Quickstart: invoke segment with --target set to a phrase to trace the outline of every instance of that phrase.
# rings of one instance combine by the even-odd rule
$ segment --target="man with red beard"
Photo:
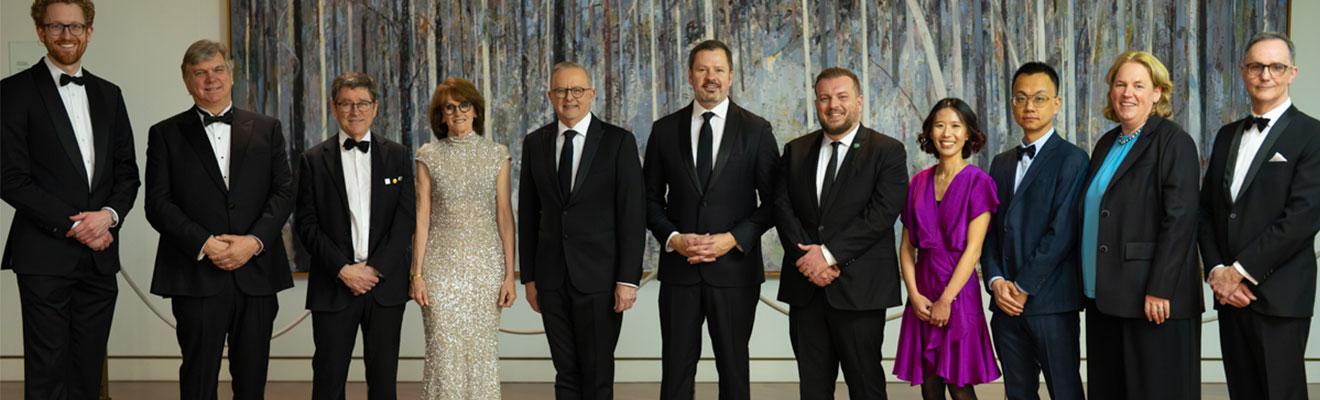
[[[30,9],[38,37],[49,53],[33,67],[0,81],[2,128],[0,135],[0,190],[4,201],[16,208],[0,267],[16,271],[21,302],[24,333],[25,396],[29,399],[95,398],[99,395],[103,363],[117,295],[116,273],[120,268],[117,238],[123,219],[132,208],[139,185],[132,132],[120,88],[82,68],[81,60],[93,32],[94,6],[90,0],[37,0]]]

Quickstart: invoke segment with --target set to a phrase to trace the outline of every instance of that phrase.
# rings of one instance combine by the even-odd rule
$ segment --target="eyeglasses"
[[[1024,107],[1028,102],[1036,107],[1043,107],[1052,97],[1039,94],[1029,97],[1025,95],[1019,94],[1012,97],[1012,103],[1014,107]]]
[[[469,112],[473,110],[473,104],[469,102],[463,102],[456,105],[454,104],[446,104],[442,107],[445,114],[453,114],[456,112]]]
[[[1250,63],[1242,66],[1249,76],[1256,77],[1260,76],[1267,68],[1273,76],[1278,76],[1283,74],[1295,66],[1279,63],[1266,64],[1256,63]]]
[[[374,101],[348,102],[336,102],[335,106],[342,111],[349,111],[355,109],[360,112],[364,112],[369,110],[375,103]]]
[[[75,36],[80,36],[84,34],[88,25],[79,23],[70,24],[52,23],[46,23],[41,26],[46,34],[52,36],[56,36],[65,31]]]
[[[572,87],[570,88],[555,88],[551,90],[553,96],[558,99],[563,99],[569,95],[573,98],[580,98],[588,91],[594,88]]]

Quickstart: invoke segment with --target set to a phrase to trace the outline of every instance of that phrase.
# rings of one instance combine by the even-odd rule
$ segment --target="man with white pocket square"
[[[1307,399],[1304,357],[1314,303],[1317,265],[1314,244],[1320,225],[1320,122],[1293,107],[1288,88],[1299,72],[1294,63],[1293,44],[1284,34],[1264,32],[1251,38],[1240,66],[1242,79],[1251,98],[1251,115],[1219,128],[1201,190],[1199,243],[1208,281],[1214,293],[1219,316],[1220,341],[1230,398],[1238,399]]]

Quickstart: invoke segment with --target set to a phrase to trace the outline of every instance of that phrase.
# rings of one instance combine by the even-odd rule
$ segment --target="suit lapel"
[[[1239,191],[1244,191],[1248,189],[1260,169],[1267,160],[1275,153],[1272,148],[1281,135],[1285,133],[1292,118],[1295,107],[1291,107],[1282,114],[1277,122],[1271,127],[1269,132],[1264,141],[1259,148],[1251,164]]]
[[[543,154],[542,174],[536,174],[543,177],[540,187],[551,188],[550,191],[554,193],[554,198],[558,200],[561,206],[567,204],[566,199],[567,195],[560,192],[557,176],[557,172],[556,141],[558,137],[556,121],[550,125],[544,135],[544,143],[541,144],[541,151]]]
[[[863,126],[859,126],[857,133],[850,147],[846,152],[840,167],[837,169],[835,179],[830,191],[821,196],[822,209],[828,209],[844,185],[840,184],[850,177],[855,170],[858,158],[862,157],[862,152],[868,150],[868,140],[871,135],[871,131]]]
[[[222,192],[227,194],[228,190],[220,173],[215,154],[196,108],[194,107],[185,112],[181,117],[178,128],[180,133],[192,147],[197,156],[197,160],[214,183]]]
[[[1224,168],[1222,183],[1222,193],[1228,205],[1233,203],[1231,187],[1236,168],[1236,162],[1242,138],[1247,127],[1252,121],[1245,118],[1236,123],[1231,136],[1228,141],[1228,147],[1225,158],[1222,161]]]
[[[819,131],[810,135],[809,150],[805,156],[803,169],[808,172],[801,175],[802,181],[800,187],[807,189],[808,195],[812,201],[810,203],[814,212],[818,219],[821,213],[823,196],[817,196],[816,177],[817,171],[820,167],[821,136],[823,136],[823,131]]]
[[[351,219],[349,205],[346,194],[346,184],[344,172],[342,164],[342,157],[338,146],[337,135],[333,139],[324,143],[322,150],[324,155],[323,160],[330,175],[333,181],[330,186],[334,188],[343,211],[343,218],[340,222],[346,223],[350,227],[349,234],[344,243],[352,244],[351,229]],[[313,177],[305,176],[301,179],[310,179]]]
[[[602,137],[605,131],[603,122],[591,115],[592,121],[588,129],[589,133],[586,137],[578,167],[576,171],[570,197],[566,200],[571,203],[581,191],[581,187],[583,187],[590,170],[591,164],[603,138]]]
[[[692,156],[694,154],[693,149],[693,145],[690,132],[692,115],[694,107],[691,103],[679,112],[683,117],[681,130],[676,129],[675,132],[680,133],[679,143],[681,152],[680,156],[681,164],[686,175],[689,179],[693,187],[696,188],[698,193],[704,193],[705,188],[700,185],[700,181],[695,169],[695,161]]]
[[[89,113],[91,119],[93,131],[93,138],[94,160],[92,180],[92,188],[96,188],[102,182],[106,181],[109,162],[112,157],[112,152],[110,148],[112,134],[110,130],[111,120],[109,119],[113,110],[113,105],[104,103],[100,83],[95,79],[91,79],[90,73],[84,70]]]
[[[1112,186],[1121,179],[1126,172],[1140,159],[1142,155],[1150,146],[1153,143],[1155,131],[1162,125],[1162,119],[1158,117],[1151,117],[1147,124],[1141,128],[1141,132],[1133,146],[1125,156],[1112,178],[1105,189],[1106,194]],[[1119,128],[1119,134],[1121,134],[1121,128]]]
[[[387,148],[379,138],[373,138],[370,154],[371,171],[370,184],[370,212],[368,246],[368,254],[375,254],[374,250],[383,232],[380,227],[384,226],[387,214],[391,214],[382,198],[385,190],[385,180],[394,178],[392,171],[385,171],[386,165],[394,165],[388,162],[390,155]]]
[[[990,173],[996,183],[997,193],[1000,203],[1006,207],[1007,212],[1011,212],[1013,205],[1012,201],[1015,196],[1013,185],[1013,181],[1015,177],[1016,161],[1007,161],[992,165]],[[1009,156],[1005,158],[1016,160],[1016,157]]]
[[[741,133],[741,109],[730,101],[729,107],[726,113],[726,119],[721,144],[718,150],[715,164],[708,183],[708,187],[713,186],[729,161],[733,157],[738,153],[732,150],[740,145]],[[702,188],[703,195],[708,188]]]
[[[247,149],[253,139],[254,133],[252,128],[253,120],[249,119],[245,113],[240,112],[235,108],[231,108],[234,116],[233,123],[231,126],[231,141],[229,171],[230,173],[230,188],[242,180],[243,176]]]
[[[1027,171],[1022,180],[1018,184],[1016,188],[1009,188],[1010,195],[1015,195],[1015,192],[1026,190],[1040,175],[1042,170],[1051,170],[1056,159],[1053,148],[1058,146],[1057,140],[1061,140],[1062,136],[1056,130],[1055,136],[1050,138],[1037,152],[1037,158],[1032,161],[1031,166]],[[1016,171],[1014,167],[1014,176]]]
[[[56,131],[56,135],[65,151],[75,170],[79,172],[86,183],[87,172],[69,117],[59,93],[56,85],[49,76],[49,71],[44,61],[39,61],[36,65],[29,69],[47,110],[52,123]]]

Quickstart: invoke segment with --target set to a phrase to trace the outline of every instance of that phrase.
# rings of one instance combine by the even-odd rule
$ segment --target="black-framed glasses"
[[[46,34],[52,36],[56,36],[66,31],[75,36],[81,36],[86,32],[87,24],[77,23],[70,24],[52,23],[46,23],[41,26]]]
[[[461,102],[456,105],[451,103],[443,105],[443,110],[445,114],[453,114],[456,112],[469,112],[473,110],[473,104],[469,102]]]
[[[1266,64],[1258,63],[1249,63],[1242,66],[1249,76],[1256,77],[1262,75],[1264,71],[1268,70],[1273,76],[1279,76],[1285,73],[1295,66],[1279,63]]]
[[[1012,96],[1012,104],[1016,107],[1024,107],[1028,102],[1035,107],[1043,107],[1052,97],[1041,94],[1036,94],[1032,96],[1028,96],[1021,94]]]
[[[555,98],[562,99],[570,95],[573,98],[580,98],[588,91],[594,89],[589,87],[572,87],[568,88],[555,88],[550,91]]]
[[[355,109],[360,112],[364,112],[369,110],[375,103],[374,101],[369,101],[351,102],[344,101],[340,102],[336,102],[335,105],[337,108],[343,111],[349,111]]]

